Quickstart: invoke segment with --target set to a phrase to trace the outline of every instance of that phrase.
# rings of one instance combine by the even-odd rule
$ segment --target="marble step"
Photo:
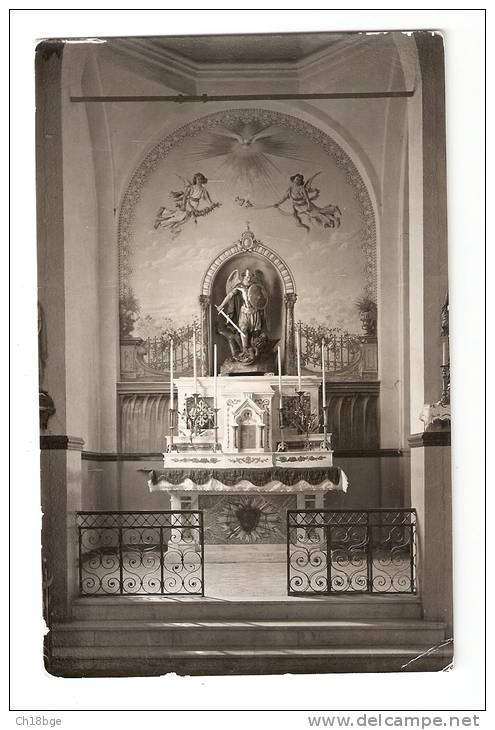
[[[52,647],[135,647],[148,648],[159,647],[197,649],[201,648],[252,647],[344,646],[348,645],[375,646],[422,644],[432,647],[445,639],[444,625],[438,622],[378,620],[316,621],[291,620],[287,621],[179,621],[172,622],[154,621],[122,621],[76,621],[54,625],[51,634]]]
[[[221,545],[204,545],[204,556],[205,564],[210,563],[247,563],[251,564],[268,563],[284,563],[284,567],[287,559],[287,548],[285,543],[281,544],[231,545],[219,544]]]
[[[441,646],[432,651],[423,644],[412,644],[407,646],[365,647],[356,646],[336,647],[250,648],[228,647],[221,649],[176,649],[161,647],[54,647],[46,664],[47,671],[57,676],[71,677],[94,676],[155,676],[173,672],[180,675],[225,675],[303,673],[441,671],[450,663],[452,656],[452,644]]]
[[[196,597],[127,597],[99,596],[94,598],[86,597],[75,600],[72,607],[72,617],[76,620],[159,620],[163,621],[214,620],[284,620],[297,619],[302,620],[361,619],[420,619],[422,615],[421,603],[417,596],[409,595],[396,596],[392,595],[378,596],[347,595],[326,597],[290,598],[270,600],[260,599],[224,600]]]

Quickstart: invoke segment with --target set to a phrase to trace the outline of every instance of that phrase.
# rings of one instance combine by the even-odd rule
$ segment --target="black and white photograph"
[[[47,671],[62,676],[324,672],[421,671],[445,669],[453,656],[450,454],[449,311],[447,253],[443,38],[440,33],[330,33],[183,37],[109,38],[100,43],[45,41],[36,49],[41,470]]]
[[[323,28],[277,32],[260,24],[257,32],[169,32],[165,23],[146,34],[98,34],[42,37],[33,48],[32,65],[36,214],[35,242],[37,340],[33,342],[39,401],[39,470],[28,498],[40,504],[39,585],[31,586],[42,632],[32,651],[60,693],[75,680],[180,680],[259,677],[352,675],[352,682],[379,675],[454,676],[457,658],[451,433],[457,428],[456,389],[467,385],[456,370],[455,316],[460,307],[450,275],[449,117],[446,90],[446,35],[440,26],[377,30]],[[16,462],[13,487],[25,491],[26,480]]]

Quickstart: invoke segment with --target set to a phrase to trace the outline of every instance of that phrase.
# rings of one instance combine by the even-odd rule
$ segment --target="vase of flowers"
[[[376,336],[377,318],[377,303],[367,294],[355,300],[355,304],[359,312],[362,325],[362,328],[367,336]]]

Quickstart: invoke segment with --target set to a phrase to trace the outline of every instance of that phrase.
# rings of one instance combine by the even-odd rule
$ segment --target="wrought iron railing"
[[[288,595],[324,595],[348,593],[416,593],[416,511],[411,509],[345,510],[289,510],[287,516],[287,549]]]
[[[334,373],[352,368],[360,359],[361,351],[362,336],[350,333],[337,328],[329,328],[323,325],[309,325],[299,322],[297,330],[300,334],[301,363],[304,368],[321,372],[322,366],[322,341],[324,342],[325,364],[326,373]]]
[[[98,512],[77,512],[77,523],[79,539],[79,586],[81,596],[116,595],[204,595],[204,548],[202,511],[119,512],[109,511]]]
[[[297,331],[300,332],[301,354],[301,364],[306,370],[321,372],[322,340],[325,344],[325,368],[327,373],[337,373],[353,368],[358,362],[361,356],[363,336],[347,332],[338,328],[329,328],[323,325],[309,325],[299,322]],[[196,356],[199,363],[201,359],[201,347],[198,324],[196,323],[153,337],[141,340],[138,355],[145,367],[160,373],[168,372],[170,367],[170,338],[174,343],[174,368],[176,373],[181,374],[192,373],[193,365],[193,332],[196,328]]]
[[[196,329],[196,357],[199,362],[201,356],[200,345],[199,329],[197,324],[184,326],[173,331],[162,335],[148,338],[143,340],[140,349],[140,353],[144,363],[150,369],[161,372],[168,372],[170,368],[170,341],[172,338],[174,345],[174,369],[177,374],[184,374],[193,371],[193,333]]]

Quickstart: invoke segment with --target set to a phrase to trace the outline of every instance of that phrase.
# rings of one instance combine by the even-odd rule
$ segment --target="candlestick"
[[[325,343],[322,338],[321,348],[322,360],[322,405],[324,410],[326,407],[326,385],[325,362]]]
[[[278,366],[278,375],[279,395],[280,405],[282,405],[282,383],[281,362],[281,350],[279,345],[278,348],[277,356]]]
[[[174,385],[173,380],[174,382],[174,355],[173,340],[171,337],[170,342],[170,362],[169,366],[170,374],[170,409],[173,410],[174,404],[174,388],[173,390]]]
[[[298,387],[298,391],[302,391],[301,384],[301,354],[300,350],[301,346],[301,330],[299,326],[298,330],[297,341],[297,365]]]
[[[198,392],[197,387],[197,380],[196,357],[196,330],[194,326],[193,333],[193,372],[194,384],[194,388],[193,392],[196,393]]]
[[[217,407],[217,346],[218,345],[214,344],[214,409],[218,408]]]

